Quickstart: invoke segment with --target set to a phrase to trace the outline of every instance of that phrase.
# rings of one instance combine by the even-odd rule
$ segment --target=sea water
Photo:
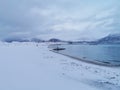
[[[118,65],[119,63],[120,65],[120,45],[62,45],[58,47],[63,47],[67,49],[59,51],[60,53],[68,55],[79,58],[85,60],[83,59],[88,60],[97,61],[105,63],[114,64]]]

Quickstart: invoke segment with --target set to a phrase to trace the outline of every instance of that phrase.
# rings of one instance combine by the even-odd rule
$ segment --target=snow
[[[107,67],[90,64],[79,61],[73,59],[50,51],[47,44],[43,43],[42,43],[38,45],[35,43],[0,43],[0,90],[120,90],[120,68],[118,67]]]

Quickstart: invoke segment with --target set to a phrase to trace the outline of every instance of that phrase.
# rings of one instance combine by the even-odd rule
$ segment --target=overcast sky
[[[119,13],[120,5],[120,0],[0,0],[0,39],[8,38],[11,37],[15,37],[32,38],[37,37],[43,39],[56,38],[68,40],[72,39],[73,40],[93,40],[107,35],[111,33],[119,33],[120,31],[120,11]]]

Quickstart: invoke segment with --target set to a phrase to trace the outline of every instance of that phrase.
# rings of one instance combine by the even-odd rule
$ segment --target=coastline
[[[68,53],[63,52],[65,51],[61,52],[61,49],[60,51],[58,50],[59,51],[52,49],[56,47],[55,46],[59,46],[56,44],[52,44],[47,47],[52,46],[54,46],[49,49],[51,50],[49,51],[53,51],[52,52],[60,54],[73,59],[84,62],[97,65],[101,66],[112,67],[120,67],[120,63],[114,63],[114,60],[113,62],[107,61],[109,58],[106,59],[106,62],[103,57],[104,62],[103,60],[102,62],[102,59],[100,61],[100,57],[98,60],[92,59],[88,59],[90,58],[86,59],[86,57],[84,58],[78,56],[78,57],[71,54],[71,55]],[[63,49],[64,47],[64,45],[71,45],[71,44],[61,44],[59,45],[63,45]],[[99,56],[102,58],[102,56],[100,56],[100,52],[98,55]],[[72,45],[76,45],[77,44],[73,44]],[[88,52],[91,53],[91,52],[92,51]],[[93,56],[95,54],[94,52]],[[106,47],[106,46],[105,45],[105,47]],[[103,53],[104,53],[104,52],[103,51]]]
[[[42,90],[81,90],[79,89],[86,90],[120,90],[120,68],[117,68],[103,67],[100,65],[96,65],[83,62],[78,61],[80,60],[75,60],[66,56],[53,52],[48,49],[48,43],[42,43],[38,44],[34,43],[5,43],[1,44],[0,42],[1,55],[0,60],[0,67],[1,65],[0,72],[1,72],[0,77],[1,81],[0,82],[0,89],[5,90],[15,90],[21,88],[23,89],[21,90],[30,90],[28,89],[35,90],[37,89]]]
[[[79,61],[88,63],[101,66],[110,67],[120,67],[119,63],[118,65],[115,65],[108,63],[101,62],[97,61],[87,60],[75,57],[70,55],[64,54],[54,50],[49,50],[55,53],[57,53],[65,56]]]

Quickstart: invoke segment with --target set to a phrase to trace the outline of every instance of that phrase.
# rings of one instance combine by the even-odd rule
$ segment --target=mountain
[[[7,38],[3,40],[2,41],[10,43],[15,42],[31,42],[29,40],[21,38]]]
[[[47,40],[50,42],[61,42],[62,40],[54,38]]]
[[[98,41],[93,42],[91,43],[98,44],[120,44],[120,34],[112,34],[114,35],[109,35],[105,37],[98,40]]]
[[[45,41],[38,38],[33,38],[29,41],[38,43],[42,42],[46,42]]]
[[[43,42],[45,41],[38,38],[34,38],[30,39],[24,38],[12,37],[14,38],[7,38],[3,40],[2,41],[10,43],[15,42],[35,42],[38,43]]]
[[[12,38],[7,38],[1,41],[10,43],[15,42],[34,42],[38,43],[43,42],[62,42],[62,40],[54,38],[52,38],[46,41],[44,40],[42,40],[38,38],[33,38],[29,39],[27,38],[23,38],[19,37],[21,38],[17,37],[10,37]]]
[[[96,41],[63,41],[59,39],[53,38],[50,39],[46,41],[44,40],[42,40],[38,38],[27,39],[25,38],[14,38],[16,37],[12,38],[8,38],[3,40],[5,42],[11,43],[14,42],[34,42],[38,43],[43,42],[65,42],[69,44],[88,44],[92,45],[103,44],[120,44],[120,34],[112,34],[110,35],[109,35]]]

